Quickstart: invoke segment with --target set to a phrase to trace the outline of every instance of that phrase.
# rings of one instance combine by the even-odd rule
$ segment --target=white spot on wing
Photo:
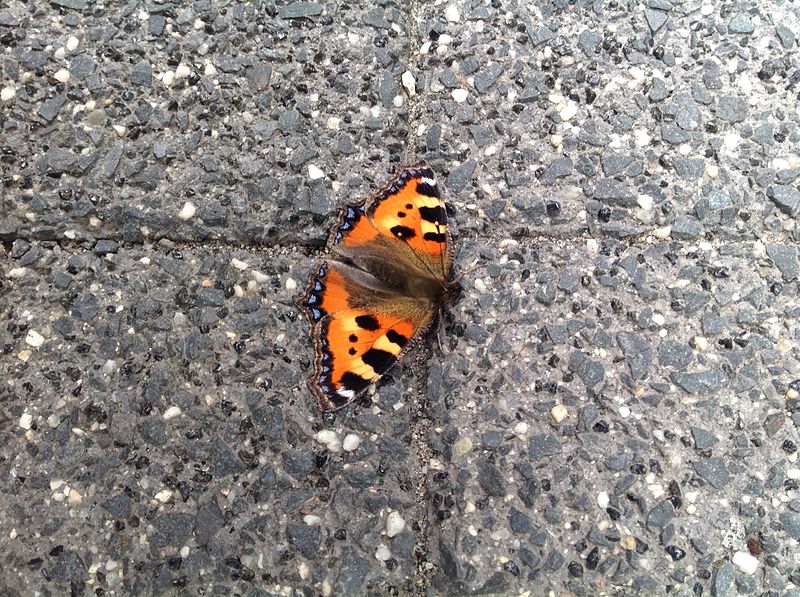
[[[425,184],[429,185],[433,187],[436,187],[436,182],[434,178],[421,177],[421,182]]]
[[[344,389],[341,389],[337,390],[337,394],[338,394],[344,398],[349,400],[354,398],[355,394],[353,390]]]

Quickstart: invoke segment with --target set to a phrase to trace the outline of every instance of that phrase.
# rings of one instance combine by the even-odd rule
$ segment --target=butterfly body
[[[312,271],[308,286],[300,301],[308,316],[315,349],[315,373],[308,384],[323,411],[336,410],[356,399],[393,366],[398,360],[427,330],[443,305],[455,295],[457,286],[452,280],[453,251],[445,209],[432,170],[421,162],[403,169],[381,190],[366,200],[345,205],[327,243],[337,259],[322,260]]]

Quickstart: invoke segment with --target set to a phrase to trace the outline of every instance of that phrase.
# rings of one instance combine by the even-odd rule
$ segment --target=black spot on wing
[[[428,232],[423,235],[424,240],[428,241],[432,241],[440,243],[445,243],[447,239],[446,234],[442,233]]]
[[[447,221],[446,211],[440,205],[435,207],[420,207],[419,211],[423,220],[439,225],[445,225]]]
[[[387,333],[387,337],[389,341],[401,347],[404,347],[408,340],[405,336],[399,333],[394,330],[390,329]]]
[[[437,185],[431,185],[427,183],[423,182],[419,182],[416,187],[416,191],[420,194],[425,196],[438,198],[440,196]]]
[[[351,343],[354,343],[358,341],[358,339],[357,335],[353,334],[350,334],[348,338]]]
[[[401,239],[405,239],[414,238],[415,234],[414,230],[406,226],[396,225],[389,230],[396,237]]]
[[[397,361],[396,357],[389,352],[382,350],[373,348],[362,354],[362,361],[370,366],[378,375],[388,370]]]
[[[341,380],[342,389],[346,390],[350,390],[357,394],[361,392],[369,386],[370,380],[365,379],[359,375],[348,371],[343,374]],[[337,394],[338,404],[343,404],[347,402],[346,398],[342,397]],[[336,398],[332,400],[336,403]]]
[[[370,331],[374,331],[379,329],[379,324],[378,320],[374,317],[370,315],[360,315],[355,318],[356,324],[362,329]]]

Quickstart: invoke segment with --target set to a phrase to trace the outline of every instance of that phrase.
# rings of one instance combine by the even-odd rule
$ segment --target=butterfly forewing
[[[419,165],[404,170],[389,186],[367,203],[366,212],[374,226],[382,235],[391,237],[403,243],[413,254],[414,263],[420,263],[438,279],[446,280],[449,275],[452,264],[445,206],[441,198],[433,172],[429,167]]]

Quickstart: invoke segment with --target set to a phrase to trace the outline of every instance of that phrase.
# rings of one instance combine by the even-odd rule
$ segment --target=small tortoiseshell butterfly
[[[315,374],[308,383],[323,411],[337,410],[354,400],[391,368],[413,343],[425,334],[440,309],[455,293],[457,285],[452,279],[453,251],[444,203],[440,196],[433,170],[421,162],[402,169],[385,187],[370,198],[344,206],[327,244],[338,260],[325,260],[316,265],[300,303],[307,313],[315,349]]]

